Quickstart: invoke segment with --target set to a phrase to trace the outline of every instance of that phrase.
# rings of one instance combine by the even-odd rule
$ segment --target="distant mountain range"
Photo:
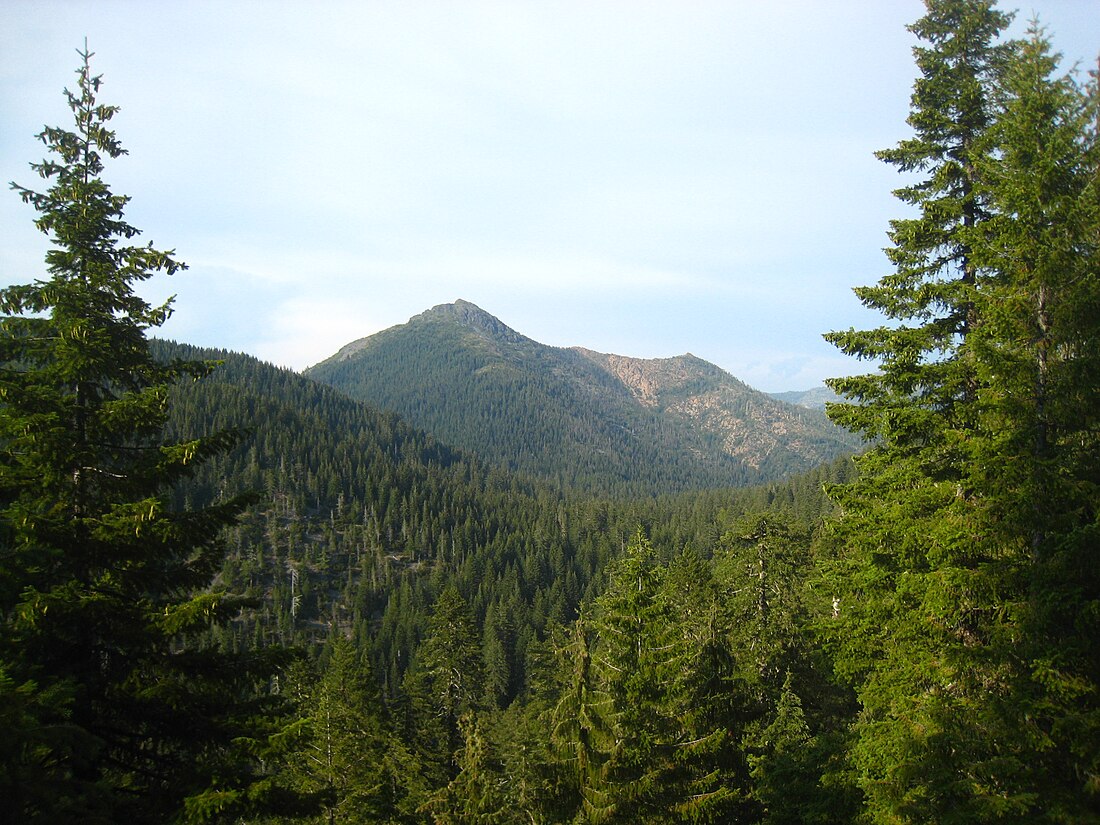
[[[841,397],[827,387],[822,386],[803,391],[793,391],[777,393],[771,393],[772,397],[782,401],[811,409],[824,410],[827,403],[842,401]]]
[[[664,359],[639,359],[587,350],[546,346],[524,336],[475,305],[461,300],[430,309],[405,323],[353,342],[304,373],[354,398],[392,412],[444,442],[520,472],[581,489],[645,494],[761,483],[803,471],[860,448],[858,440],[829,422],[820,411],[791,404],[750,388],[720,368],[690,354]]]

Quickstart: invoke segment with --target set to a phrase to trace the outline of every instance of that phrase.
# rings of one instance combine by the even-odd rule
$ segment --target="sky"
[[[924,13],[920,0],[507,0],[436,0],[208,2],[0,0],[0,179],[35,188],[43,183],[27,166],[45,155],[35,136],[45,125],[71,126],[62,88],[76,88],[77,50],[87,40],[103,82],[99,101],[122,107],[112,126],[129,155],[110,162],[103,176],[115,193],[131,196],[126,218],[159,248],[173,249],[189,270],[145,283],[142,294],[154,303],[175,295],[175,314],[155,335],[238,351],[300,371],[353,340],[380,331],[438,304],[467,299],[536,341],[649,359],[692,352],[763,391],[803,390],[828,378],[867,370],[821,339],[824,331],[880,325],[850,291],[887,275],[888,221],[906,213],[890,193],[902,180],[873,154],[906,138],[915,40],[904,27]],[[1037,15],[1070,65],[1092,66],[1100,49],[1100,4],[1095,0],[1037,0],[1018,14],[1014,32]],[[0,190],[0,286],[47,278],[42,261],[49,241],[33,227],[34,211],[9,190]]]

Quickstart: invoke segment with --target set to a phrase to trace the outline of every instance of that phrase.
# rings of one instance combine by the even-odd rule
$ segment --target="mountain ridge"
[[[513,469],[588,489],[619,489],[648,494],[761,483],[808,469],[859,448],[854,439],[816,412],[787,404],[754,389],[721,368],[690,353],[652,360],[599,352],[583,347],[552,347],[528,338],[471,302],[460,300],[435,306],[403,323],[350,343],[303,373],[361,400],[392,411],[442,440]]]

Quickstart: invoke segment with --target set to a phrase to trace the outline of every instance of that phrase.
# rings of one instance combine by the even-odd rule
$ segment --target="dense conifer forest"
[[[891,223],[890,273],[856,294],[886,319],[880,328],[829,333],[838,348],[869,363],[867,375],[834,380],[830,417],[864,439],[865,451],[763,486],[613,495],[503,468],[318,382],[243,354],[194,348],[154,337],[170,310],[138,297],[140,281],[185,268],[172,253],[141,245],[100,173],[121,152],[86,47],[69,102],[75,124],[41,133],[51,159],[32,165],[45,191],[14,186],[52,242],[44,279],[0,291],[0,821],[17,823],[947,823],[1100,821],[1100,278],[1100,161],[1098,81],[1065,74],[1039,27],[1008,41],[1008,16],[987,0],[926,0],[909,122],[914,135],[879,156],[908,174],[898,194],[907,216]]]
[[[671,358],[646,360],[607,355],[580,348],[549,347],[521,335],[475,305],[462,300],[434,307],[399,325],[351,343],[304,373],[357,399],[398,414],[408,422],[497,465],[587,494],[643,497],[719,487],[750,486],[788,477],[859,449],[861,439],[831,423],[823,412],[784,404],[743,384],[716,366],[689,354]]]

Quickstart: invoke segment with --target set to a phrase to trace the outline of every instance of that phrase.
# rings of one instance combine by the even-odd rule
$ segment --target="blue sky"
[[[190,270],[148,284],[150,301],[176,294],[176,314],[159,334],[179,340],[243,351],[298,370],[327,357],[347,342],[399,323],[434,305],[464,297],[537,341],[641,357],[666,357],[691,351],[766,392],[806,388],[861,368],[820,339],[827,330],[877,325],[850,292],[886,274],[887,221],[901,213],[890,192],[900,178],[872,154],[903,139],[914,70],[907,24],[923,14],[918,0],[701,0],[446,2],[73,2],[3,0],[0,15],[0,179],[36,186],[27,164],[43,156],[34,136],[44,124],[69,124],[61,88],[74,85],[78,48],[86,36],[104,81],[100,100],[123,107],[113,126],[130,155],[110,164],[104,175],[115,192],[132,196],[127,218],[159,247],[175,248]],[[1021,10],[1015,29],[1036,13],[1068,60],[1091,65],[1100,47],[1100,11],[1095,0],[1040,0]],[[46,240],[32,227],[33,212],[10,191],[0,197],[0,285],[42,278]]]

